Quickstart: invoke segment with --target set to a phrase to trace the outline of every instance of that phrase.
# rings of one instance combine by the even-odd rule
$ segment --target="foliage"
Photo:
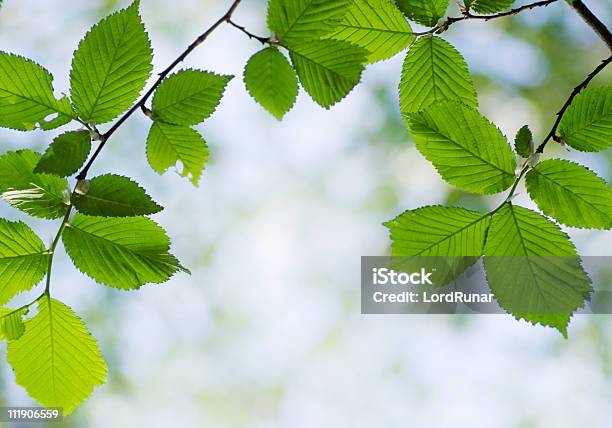
[[[391,57],[408,48],[401,74],[399,107],[419,150],[448,183],[469,192],[489,195],[511,189],[501,204],[490,212],[477,212],[458,207],[430,206],[408,210],[384,225],[390,230],[393,256],[461,257],[441,282],[452,280],[482,256],[489,285],[501,307],[517,318],[553,327],[565,335],[571,314],[585,303],[591,287],[572,242],[553,220],[572,227],[611,229],[612,196],[605,181],[583,166],[561,159],[537,161],[551,139],[581,151],[601,151],[612,145],[612,87],[584,88],[612,60],[608,58],[573,91],[547,138],[537,148],[531,130],[526,126],[517,131],[514,147],[521,159],[517,175],[517,160],[505,135],[478,111],[477,94],[465,60],[441,35],[454,23],[471,19],[496,19],[553,2],[540,2],[494,15],[473,15],[503,11],[512,5],[512,0],[465,0],[460,16],[444,19],[449,0],[269,0],[267,19],[271,37],[258,37],[230,20],[240,1],[235,0],[227,13],[166,68],[143,96],[138,99],[152,74],[152,49],[136,2],[92,26],[74,53],[70,75],[70,98],[54,96],[53,76],[41,66],[16,54],[0,52],[0,126],[25,131],[81,124],[55,136],[43,155],[26,149],[0,155],[0,195],[5,202],[31,216],[49,220],[63,219],[49,248],[26,224],[0,219],[0,304],[8,305],[14,297],[37,286],[46,277],[44,290],[35,300],[19,308],[0,307],[0,338],[9,340],[8,357],[18,382],[42,405],[63,407],[67,415],[105,381],[107,369],[98,346],[82,321],[67,306],[51,297],[53,260],[60,240],[77,269],[101,284],[123,290],[135,290],[149,283],[163,283],[179,272],[189,272],[170,252],[170,241],[165,231],[148,217],[163,209],[132,179],[110,173],[88,179],[89,170],[116,130],[139,109],[152,120],[146,146],[146,157],[153,170],[161,174],[180,164],[179,173],[197,186],[210,154],[206,142],[195,126],[209,118],[217,108],[232,77],[195,69],[173,70],[222,23],[228,23],[267,46],[250,58],[244,70],[244,84],[253,98],[279,120],[294,106],[301,85],[319,106],[329,108],[347,96],[360,81],[366,65]],[[531,197],[545,215],[512,204],[511,199],[523,177]],[[407,19],[432,28],[416,34]],[[116,120],[109,130],[102,134],[97,126]],[[506,273],[514,268],[520,282]],[[92,141],[98,146],[91,155]]]

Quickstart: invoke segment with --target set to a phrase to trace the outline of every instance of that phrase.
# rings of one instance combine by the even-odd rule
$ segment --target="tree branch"
[[[551,130],[547,135],[544,141],[537,147],[536,153],[542,153],[545,147],[551,139],[559,142],[561,138],[556,135],[558,127],[566,110],[568,109],[575,98],[584,88],[586,88],[593,78],[602,71],[612,62],[612,56],[611,56],[604,60],[589,74],[585,80],[575,87],[567,100],[561,109],[557,114],[556,120]]]
[[[458,17],[450,17],[441,24],[423,33],[414,33],[417,35],[432,34],[434,33],[439,34],[447,30],[452,25],[457,22],[467,20],[482,20],[487,21],[514,15],[518,14],[524,11],[533,9],[539,7],[545,7],[559,0],[544,0],[532,3],[503,12],[490,15],[476,15],[466,10],[462,12],[462,16]]]
[[[574,0],[567,3],[570,3],[570,5],[580,16],[599,36],[607,45],[612,52],[612,34],[603,22],[599,20],[587,6],[580,0]]]
[[[100,144],[85,166],[76,177],[79,180],[85,180],[90,169],[109,139],[133,113],[140,109],[146,108],[145,104],[151,96],[163,81],[172,71],[181,62],[200,45],[220,26],[224,23],[229,22],[236,9],[242,0],[234,0],[229,9],[225,14],[195,40],[164,70],[160,73],[158,78],[153,85],[136,104],[121,117],[106,133],[101,136]]]

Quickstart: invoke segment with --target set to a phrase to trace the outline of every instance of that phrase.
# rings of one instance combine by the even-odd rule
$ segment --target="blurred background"
[[[99,343],[110,368],[109,380],[62,425],[69,427],[407,427],[610,427],[612,422],[612,317],[580,315],[572,320],[567,341],[553,329],[533,326],[504,315],[360,315],[360,256],[389,254],[389,238],[382,223],[407,210],[434,203],[486,210],[497,205],[503,196],[485,198],[460,192],[445,184],[415,148],[399,116],[397,90],[404,53],[368,68],[361,84],[345,101],[328,111],[319,108],[302,92],[294,109],[280,123],[251,100],[242,83],[243,64],[262,47],[228,26],[219,30],[183,64],[235,76],[217,113],[201,127],[212,153],[198,189],[172,171],[160,177],[148,167],[144,153],[149,119],[136,115],[116,134],[92,172],[125,174],[138,180],[167,209],[153,218],[169,231],[175,253],[194,274],[177,276],[167,283],[127,293],[106,288],[77,273],[66,256],[56,257],[53,293],[80,314]],[[523,124],[529,124],[539,140],[550,130],[556,112],[572,90],[609,52],[589,28],[562,2],[496,22],[462,22],[443,35],[465,56],[476,82],[482,113],[495,122],[510,139]],[[54,73],[57,92],[67,92],[71,55],[88,28],[111,11],[126,5],[127,1],[5,0],[0,13],[0,49],[33,58]],[[184,47],[227,10],[230,0],[142,0],[141,11],[154,47],[156,72],[164,68]],[[1,343],[0,406],[34,406],[5,363],[6,343]],[[612,232],[566,229],[582,255],[611,255]],[[612,174],[612,151],[596,154],[570,152],[551,144],[545,155],[573,159],[593,169],[609,181]],[[26,133],[0,130],[0,151],[25,147],[42,151],[59,131]],[[233,20],[258,34],[266,35],[264,0],[243,1]],[[611,0],[587,0],[603,22],[612,22]],[[58,224],[28,220],[44,240],[50,241]],[[0,215],[13,220],[26,218],[2,203]],[[612,84],[612,71],[600,75],[592,85]],[[521,186],[517,202],[533,208]],[[17,303],[29,300],[34,292],[16,298]],[[448,14],[458,14],[454,3]]]

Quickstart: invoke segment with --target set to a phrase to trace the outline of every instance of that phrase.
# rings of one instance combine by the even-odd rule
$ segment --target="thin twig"
[[[523,11],[530,10],[539,7],[544,7],[559,0],[545,0],[543,1],[539,1],[509,10],[505,12],[501,12],[496,14],[490,15],[474,15],[468,11],[464,14],[470,19],[473,19],[489,21],[489,20],[499,18],[505,17],[517,14]]]
[[[256,35],[250,32],[243,26],[237,24],[230,19],[229,20],[228,18],[227,23],[239,30],[245,34],[251,39],[252,39],[256,40],[265,45],[265,44],[269,44],[273,43],[273,39],[270,37],[264,37]]]
[[[63,232],[65,228],[68,223],[72,209],[72,205],[69,205],[65,214],[63,218],[59,229],[49,249],[49,256],[47,274],[45,290],[45,295],[50,295],[51,277],[52,270],[54,257],[55,252],[61,238]]]
[[[602,71],[612,62],[612,56],[611,56],[604,60],[589,74],[585,80],[575,87],[559,112],[557,113],[555,122],[552,128],[542,143],[536,148],[536,153],[543,153],[543,150],[550,140],[554,140],[560,142],[560,138],[556,135],[558,127],[564,114],[570,106],[577,95],[585,88],[586,88],[593,78]]]
[[[510,16],[518,14],[524,11],[533,9],[539,7],[544,7],[549,5],[558,1],[559,0],[545,0],[532,3],[503,12],[490,15],[476,15],[466,10],[462,14],[462,16],[456,17],[448,17],[444,22],[433,28],[427,31],[419,33],[413,33],[418,36],[429,34],[439,34],[447,31],[450,26],[457,22],[468,20],[482,20],[487,21]]]
[[[225,22],[229,22],[236,9],[242,0],[234,0],[228,11],[217,21],[203,33],[180,54],[165,70],[160,73],[158,78],[153,85],[136,104],[121,117],[106,133],[102,135],[101,142],[96,150],[85,166],[77,176],[76,178],[80,180],[86,179],[89,170],[99,155],[109,139],[123,124],[132,114],[143,107],[147,101],[163,81],[173,70],[180,63],[192,52],[208,38],[215,30]]]

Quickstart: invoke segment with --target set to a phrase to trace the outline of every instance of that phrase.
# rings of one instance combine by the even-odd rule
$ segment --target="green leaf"
[[[66,96],[58,100],[53,93],[53,77],[47,70],[30,60],[16,55],[0,52],[0,126],[26,131],[32,130],[38,125],[43,129],[52,129],[70,122],[75,115]],[[55,114],[55,118],[48,118]]]
[[[0,339],[5,340],[17,340],[25,333],[25,326],[22,317],[25,311],[18,311],[8,308],[0,308]]]
[[[317,39],[333,31],[347,13],[352,0],[270,0],[268,7],[268,16],[267,20],[269,29],[274,33],[279,41],[284,42]]]
[[[436,168],[442,177],[449,183],[469,192],[488,194],[501,192],[512,185],[515,179],[516,160],[505,138],[497,127],[473,109],[456,102],[445,102],[435,104],[421,112],[409,116],[410,128],[418,149]]]
[[[162,207],[155,203],[137,183],[123,176],[113,175],[109,174],[93,178],[89,183],[89,188],[84,195],[76,195],[73,202],[75,206],[81,213],[92,216],[113,217],[129,217],[147,215],[153,214],[161,211]]]
[[[35,173],[45,173],[65,177],[73,175],[84,164],[88,157],[91,150],[91,138],[88,131],[72,131],[59,135],[49,147],[36,166],[34,170]]]
[[[544,161],[536,165],[526,176],[526,186],[530,195],[544,213],[554,218],[563,224],[573,227],[583,227],[603,229],[612,229],[612,189],[606,186],[605,181],[588,169],[582,166],[566,160],[553,159]]]
[[[360,82],[361,76],[368,53],[362,48],[346,42],[331,40],[321,40],[292,44],[289,48],[292,61],[303,87],[320,106],[328,108],[340,101]]]
[[[406,212],[384,225],[390,230],[392,242],[392,256],[482,256],[486,233],[489,223],[489,216],[476,212],[460,208],[441,206],[429,206]]]
[[[180,71],[166,79],[157,90],[153,99],[153,115],[155,119],[174,124],[187,126],[197,124],[211,116],[220,102],[226,87],[233,76],[223,76],[208,72],[188,69]]]
[[[21,222],[11,222],[0,218],[0,305],[4,305],[19,293],[30,290],[41,281],[47,271],[48,260],[49,256],[43,243],[37,235],[25,224]]]
[[[120,289],[137,289],[148,283],[162,283],[166,281],[178,271],[188,272],[169,251],[170,243],[165,231],[150,219],[143,217],[115,218],[89,217],[78,213],[63,232],[62,239],[67,252],[77,268],[82,272],[101,284]]]
[[[41,158],[40,154],[27,150],[6,152],[0,159],[0,187],[1,197],[12,206],[35,217],[53,219],[64,216],[68,207],[69,195],[68,182],[64,178],[48,175],[32,173],[35,167]]]
[[[476,92],[466,64],[460,53],[453,48],[450,44],[438,37],[427,36],[419,39],[409,51],[403,65],[400,87],[400,111],[404,115],[420,111],[437,101],[450,100],[457,100],[468,106],[476,108],[478,104]]]
[[[509,8],[517,0],[472,0],[470,4],[469,8],[481,14],[488,14],[503,11]]]
[[[127,109],[134,103],[149,77],[152,69],[152,54],[151,45],[138,12],[139,0],[136,0],[130,7],[113,14],[96,24],[87,34],[74,54],[70,76],[72,100],[79,116],[84,121],[98,123],[109,122]]]
[[[374,62],[390,58],[410,45],[415,38],[410,26],[392,0],[354,0],[353,4],[344,18],[338,25],[336,31],[325,37],[349,42],[362,47],[369,52],[368,62]]]
[[[612,86],[587,89],[577,96],[563,116],[559,127],[559,131],[563,142],[577,150],[589,152],[600,151],[612,146]]]
[[[582,306],[591,290],[590,281],[584,272],[573,245],[565,233],[555,224],[533,211],[507,203],[493,216],[486,243],[484,265],[489,285],[499,303],[504,309],[518,318],[523,318],[529,321],[557,328],[562,334],[567,335],[566,328],[572,313]]]
[[[533,136],[531,131],[527,125],[524,125],[518,132],[515,138],[515,152],[520,156],[524,158],[529,158],[534,150],[534,145]]]
[[[107,368],[96,342],[87,330],[86,326],[70,308],[55,299],[45,296],[38,302],[38,314],[25,322],[26,331],[19,340],[8,342],[7,360],[12,367],[18,384],[25,388],[29,395],[45,407],[62,407],[64,416],[70,414],[75,408],[89,397],[95,387],[105,383],[107,375]]]
[[[298,94],[298,83],[295,71],[291,66],[285,56],[274,47],[269,47],[253,55],[249,60],[245,68],[244,75],[244,81],[247,89],[253,98],[279,120],[291,109],[294,104]]]
[[[436,26],[439,20],[444,16],[450,0],[394,0],[402,12],[411,20],[425,26],[432,27]]]
[[[172,125],[159,122],[154,122],[149,133],[147,141],[147,156],[149,163],[154,170],[161,175],[180,161],[183,169],[180,174],[183,178],[189,176],[193,185],[197,187],[205,164],[209,156],[208,148],[202,136],[196,131],[188,127]]]
[[[437,269],[434,275],[435,284],[442,285],[459,276],[463,271],[476,262],[483,253],[485,240],[490,218],[488,215],[460,208],[440,206],[429,206],[405,212],[393,220],[384,224],[390,231],[392,243],[392,256],[397,257],[420,256],[428,257],[438,256],[432,260]],[[428,264],[427,258],[418,258],[416,264]],[[440,257],[444,257],[446,264],[441,261]],[[446,265],[451,269],[442,269]]]

